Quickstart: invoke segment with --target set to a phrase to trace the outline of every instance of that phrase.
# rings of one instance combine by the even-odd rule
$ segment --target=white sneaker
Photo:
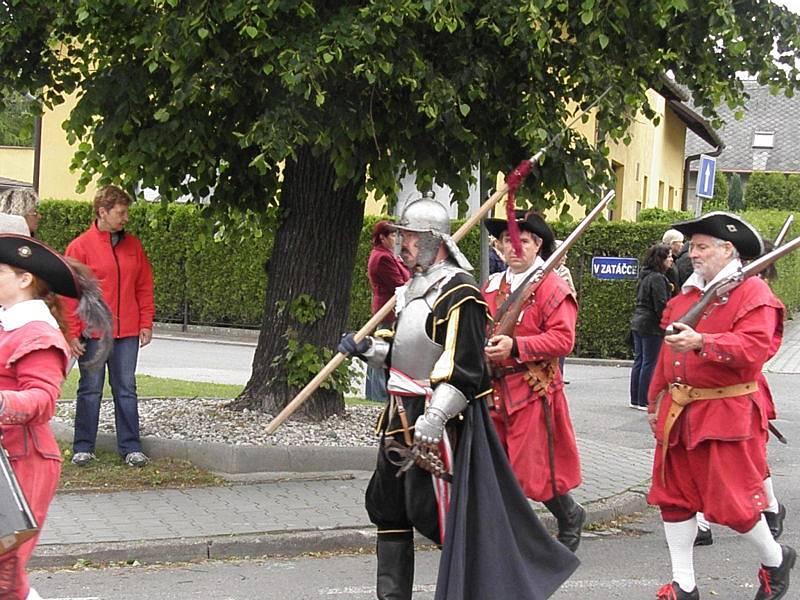
[[[71,460],[72,464],[82,467],[87,466],[91,462],[96,459],[95,453],[85,452],[76,452]]]
[[[36,591],[34,588],[30,587],[28,595],[26,596],[26,600],[44,600]]]
[[[132,452],[126,455],[125,460],[126,465],[133,467],[143,467],[149,462],[149,458],[145,454],[141,452]]]

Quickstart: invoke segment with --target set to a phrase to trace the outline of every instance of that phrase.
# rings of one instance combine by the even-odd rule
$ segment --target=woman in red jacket
[[[114,185],[99,189],[94,199],[95,221],[91,227],[68,245],[65,255],[76,259],[90,267],[101,284],[103,297],[113,313],[113,347],[107,362],[110,385],[114,402],[117,450],[130,467],[143,467],[149,460],[142,451],[135,374],[139,348],[151,342],[154,311],[153,279],[151,266],[139,240],[124,230],[128,220],[128,209],[133,200],[126,192]],[[79,358],[80,378],[77,395],[72,463],[84,467],[93,461],[99,420],[99,414],[105,378],[105,369],[86,370],[84,362],[94,354],[96,342],[77,319],[72,318],[70,324],[72,354]]]
[[[103,362],[110,346],[111,314],[101,299],[97,284],[88,268],[74,261],[70,262],[45,245],[29,237],[12,234],[0,234],[0,371],[0,431],[2,442],[20,486],[39,527],[43,524],[58,483],[61,467],[60,451],[49,425],[67,368],[70,350],[64,335],[66,328],[56,294],[81,299],[78,305],[79,314],[91,329],[101,334],[100,351],[93,361],[95,367]],[[0,598],[12,600],[35,599],[41,598],[29,585],[25,567],[38,541],[38,535],[0,555]]]
[[[410,271],[394,252],[396,240],[396,230],[389,221],[384,220],[376,223],[372,233],[372,240],[373,248],[368,259],[368,276],[373,293],[372,306],[372,314],[376,313],[394,294],[396,288],[402,286],[410,277]],[[384,370],[368,367],[366,385],[366,397],[371,400],[382,402],[386,401],[388,397],[386,389],[386,375]],[[378,328],[390,327],[395,319],[395,315],[392,311]]]

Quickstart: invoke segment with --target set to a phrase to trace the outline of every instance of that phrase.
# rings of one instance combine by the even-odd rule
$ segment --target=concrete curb
[[[145,540],[130,542],[117,542],[74,544],[51,544],[38,546],[29,564],[33,568],[71,567],[79,560],[95,563],[126,562],[135,561],[141,563],[186,562],[212,559],[245,558],[268,556],[296,556],[313,552],[355,551],[374,548],[376,535],[374,527],[366,522],[362,527],[283,531],[223,536]],[[587,517],[586,525],[601,523],[644,511],[648,506],[642,493],[630,489],[615,496],[586,504]],[[555,519],[545,511],[538,514],[542,522],[551,532],[555,532]],[[417,535],[417,545],[430,547],[431,541]]]
[[[141,441],[145,453],[154,458],[172,458],[186,460],[201,468],[217,472],[232,474],[272,472],[295,472],[299,473],[337,471],[372,471],[375,465],[376,447],[282,446],[251,446],[164,439],[145,435]],[[58,441],[72,442],[73,428],[60,422],[51,422],[51,426]],[[98,433],[95,447],[109,451],[116,452],[116,438],[114,434]]]

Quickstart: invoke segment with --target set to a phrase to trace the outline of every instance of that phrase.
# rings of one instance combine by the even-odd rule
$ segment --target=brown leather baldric
[[[662,476],[662,483],[666,484],[665,470],[667,453],[669,448],[670,434],[675,423],[685,407],[689,404],[698,400],[705,400],[736,397],[755,393],[758,389],[757,382],[752,381],[718,388],[696,388],[689,385],[674,383],[669,386],[666,391],[670,394],[672,401],[665,420],[663,430],[661,478]]]

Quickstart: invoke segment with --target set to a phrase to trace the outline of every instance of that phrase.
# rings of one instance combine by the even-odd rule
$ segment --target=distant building
[[[750,174],[756,172],[779,173],[789,174],[800,173],[800,95],[788,99],[783,93],[773,96],[767,86],[762,86],[753,80],[745,80],[742,85],[750,97],[745,106],[743,120],[736,120],[734,112],[726,106],[719,107],[718,112],[725,123],[719,130],[720,137],[724,140],[725,148],[716,159],[717,172],[729,174],[739,173],[745,186]],[[710,152],[714,148],[694,134],[688,134],[685,151],[687,156]],[[698,162],[693,162],[688,181],[689,199],[693,204],[695,197]]]

